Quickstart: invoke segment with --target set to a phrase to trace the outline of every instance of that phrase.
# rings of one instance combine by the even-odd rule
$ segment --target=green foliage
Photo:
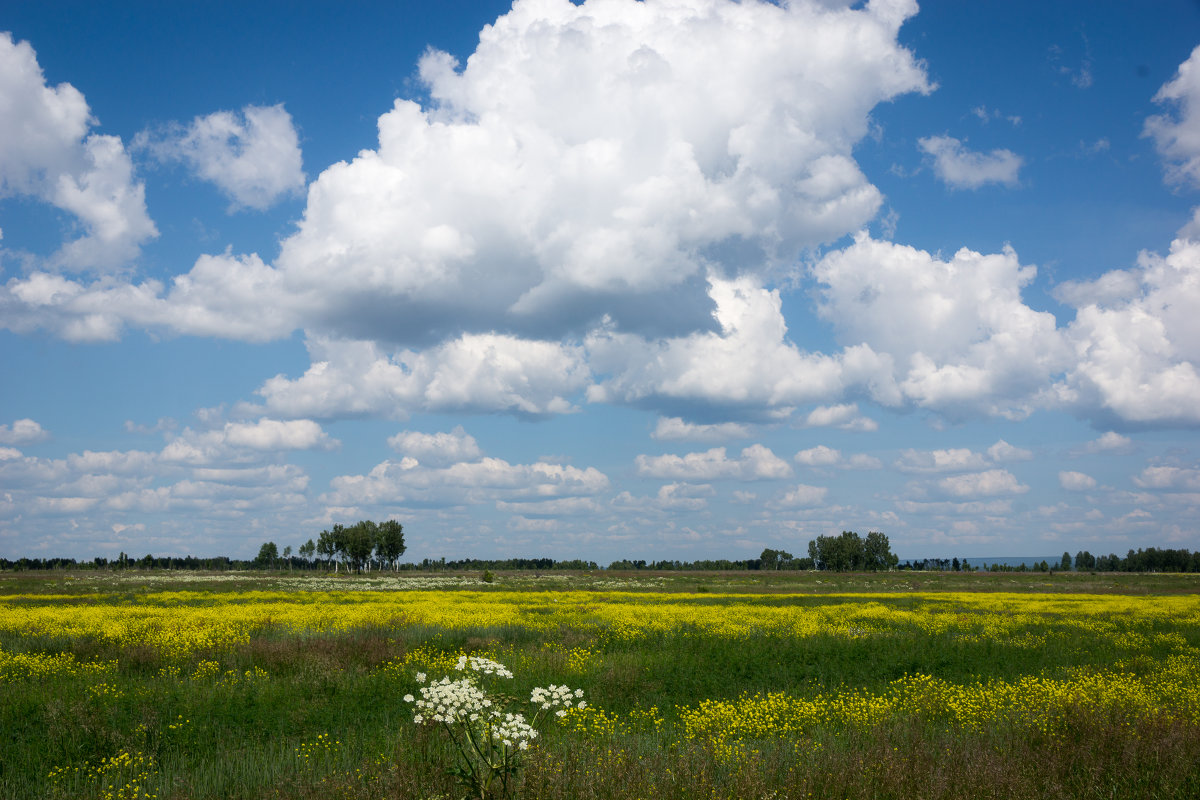
[[[888,537],[881,532],[875,531],[869,532],[864,540],[853,531],[843,531],[839,537],[821,535],[809,543],[808,551],[816,569],[836,571],[878,571],[891,569],[898,564],[898,557],[891,553]]]
[[[277,545],[273,542],[265,542],[260,548],[260,550],[254,562],[256,567],[263,568],[269,568],[274,567],[279,557]]]
[[[388,520],[378,525],[377,530],[375,550],[378,558],[383,562],[395,567],[396,562],[406,549],[402,525],[398,521]]]
[[[350,567],[355,571],[361,571],[374,549],[376,537],[378,533],[378,525],[371,521],[361,521],[356,524],[344,529],[341,548]]]

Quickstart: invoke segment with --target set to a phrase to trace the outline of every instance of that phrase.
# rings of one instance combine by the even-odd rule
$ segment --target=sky
[[[295,548],[335,523],[398,519],[406,532],[405,558],[745,559],[768,547],[802,555],[816,535],[883,530],[899,557],[998,558],[1200,545],[1200,3],[1014,0],[737,3],[712,0],[325,3],[59,0],[0,5],[0,557],[254,556],[264,541]]]

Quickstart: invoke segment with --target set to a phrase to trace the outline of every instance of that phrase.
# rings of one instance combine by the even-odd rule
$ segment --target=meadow
[[[513,794],[529,798],[1200,798],[1200,575],[886,573],[499,574],[488,584],[477,575],[332,575],[79,572],[0,574],[0,796],[7,798],[161,798],[458,798],[463,792],[451,773],[453,747],[437,725],[415,725],[411,696],[471,655],[500,662],[513,672],[503,689],[517,703],[548,683],[578,688],[588,704],[548,718],[514,778]]]

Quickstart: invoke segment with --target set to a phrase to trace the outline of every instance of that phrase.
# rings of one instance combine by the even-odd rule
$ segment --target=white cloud
[[[49,438],[49,433],[42,428],[40,424],[32,419],[24,418],[13,422],[10,426],[6,424],[0,424],[0,444],[7,445],[23,445],[43,441]]]
[[[316,422],[303,419],[283,421],[268,419],[262,419],[252,423],[227,423],[222,433],[225,444],[236,447],[247,447],[251,449],[265,451],[319,449],[327,449],[336,446],[336,442],[329,437]]]
[[[822,445],[800,451],[794,457],[797,462],[811,467],[830,466],[838,463],[841,459],[841,454],[838,450]]]
[[[788,340],[779,291],[765,289],[749,276],[731,280],[709,277],[710,293],[717,307],[713,315],[721,328],[720,332],[706,332],[654,341],[604,328],[588,336],[585,344],[593,371],[608,377],[589,391],[589,400],[661,406],[683,403],[715,407],[757,417],[775,418],[788,415],[796,405],[840,396],[849,386],[861,387],[885,403],[895,397],[890,361],[865,346],[849,347],[838,356],[803,352]],[[853,404],[818,419],[823,423],[854,427],[861,425]],[[875,423],[865,421],[867,430]]]
[[[962,141],[948,136],[935,136],[920,139],[919,144],[922,150],[933,159],[934,172],[944,182],[952,188],[976,189],[991,182],[1012,186],[1017,184],[1019,170],[1023,163],[1023,158],[1006,149],[996,149],[986,154],[966,149]]]
[[[280,375],[266,381],[257,393],[264,398],[266,410],[279,415],[321,417],[371,415],[403,418],[416,411],[507,412],[531,417],[574,412],[571,396],[585,388],[590,377],[581,348],[572,345],[528,340],[495,334],[466,334],[423,353],[409,350],[389,352],[373,342],[354,342],[310,337],[307,344],[313,365],[299,378],[291,379]]]
[[[437,107],[430,111],[403,100],[379,120],[380,147],[323,173],[311,188],[308,208],[298,233],[284,244],[280,262],[296,281],[335,289],[349,282],[405,311],[439,307],[466,325],[555,331],[607,315],[621,328],[643,329],[669,307],[691,327],[708,315],[702,288],[708,260],[738,270],[790,259],[799,247],[833,239],[873,216],[881,199],[851,159],[851,143],[866,133],[868,109],[887,97],[928,88],[919,66],[894,40],[898,26],[915,5],[874,4],[865,11],[832,11],[804,1],[785,8],[759,3],[696,2],[691,4],[587,3],[519,2],[481,35],[479,46],[461,70],[449,55],[432,50],[421,60],[420,75]],[[487,297],[484,310],[468,305],[474,297]]]
[[[1134,477],[1133,481],[1138,487],[1147,489],[1186,490],[1200,490],[1200,469],[1169,466],[1151,466],[1145,468],[1139,475]]]
[[[956,471],[979,470],[985,468],[988,462],[983,456],[966,448],[954,448],[929,451],[920,451],[913,449],[906,449],[893,465],[902,472],[930,473]]]
[[[987,454],[989,459],[995,463],[999,463],[1009,461],[1023,461],[1033,459],[1033,452],[1027,449],[1016,447],[1001,439],[987,449]]]
[[[714,448],[705,452],[694,452],[681,456],[670,454],[659,456],[638,455],[635,461],[639,475],[685,481],[703,481],[721,479],[739,479],[746,480],[782,478],[790,475],[791,471],[786,463],[761,444],[754,444],[742,450],[740,459],[728,459],[724,447]]]
[[[594,496],[610,488],[608,477],[591,466],[585,469],[543,462],[531,464],[511,464],[505,460],[485,457],[476,461],[456,463],[444,468],[430,468],[420,465],[415,458],[381,462],[366,475],[348,475],[336,477],[331,481],[331,491],[320,498],[323,503],[334,506],[380,505],[387,506],[434,504],[441,505],[550,500],[563,497]]]
[[[1029,490],[1028,486],[1020,483],[1012,473],[1002,469],[994,469],[981,472],[947,477],[938,481],[939,488],[947,494],[957,497],[968,497],[991,496],[1009,494],[1022,494]]]
[[[94,121],[82,93],[69,84],[48,87],[34,51],[28,42],[15,42],[10,33],[0,33],[0,142],[0,197],[15,195],[36,197],[76,216],[84,231],[83,236],[65,243],[47,262],[55,268],[107,270],[126,266],[138,255],[141,244],[158,234],[146,211],[143,184],[134,181],[132,164],[119,138],[88,133]]]
[[[1193,187],[1200,188],[1200,46],[1197,46],[1181,65],[1173,79],[1161,87],[1154,97],[1155,102],[1168,106],[1179,113],[1177,117],[1169,113],[1147,118],[1144,129],[1144,135],[1152,137],[1165,163],[1168,181],[1172,183],[1190,183]]]
[[[823,284],[819,314],[832,323],[843,345],[862,345],[896,367],[897,398],[950,414],[982,413],[1017,418],[1027,415],[1071,357],[1051,313],[1035,311],[1023,303],[1020,289],[1034,280],[1037,268],[1020,264],[1014,251],[985,255],[963,248],[947,261],[915,248],[874,240],[862,232],[848,248],[830,253],[812,268],[814,277]]]
[[[689,423],[678,417],[660,417],[654,431],[651,435],[654,439],[664,441],[718,441],[750,437],[750,429],[745,425],[737,423],[701,424]]]
[[[70,341],[108,341],[118,339],[127,323],[173,333],[257,341],[266,341],[287,336],[299,325],[302,304],[282,291],[282,276],[262,262],[258,256],[234,256],[227,253],[219,256],[202,255],[188,273],[174,277],[168,291],[160,281],[150,280],[136,285],[106,277],[87,283],[40,271],[23,278],[13,278],[0,289],[0,309],[6,312],[0,320],[0,326],[22,333],[43,327]]]
[[[989,465],[1012,461],[1022,461],[1031,459],[1034,455],[1031,451],[1013,446],[1003,440],[999,440],[983,453],[979,453],[966,448],[954,448],[925,451],[906,449],[893,465],[902,472],[919,473],[933,473],[978,470],[985,470]]]
[[[244,462],[258,459],[262,454],[293,450],[333,449],[340,443],[328,436],[315,421],[304,419],[282,421],[264,418],[252,423],[228,422],[221,428],[205,431],[195,431],[189,428],[177,435],[170,435],[168,442],[159,455],[163,462],[203,466],[221,462]]]
[[[836,427],[847,430],[870,432],[878,430],[878,424],[869,418],[859,415],[857,403],[849,403],[829,406],[821,406],[813,409],[807,416],[804,424],[808,427]],[[882,399],[887,400],[892,398],[896,392],[890,379],[884,377],[883,369],[891,366],[887,357],[877,358],[881,372],[873,378],[877,385],[883,384],[888,387]]]
[[[1104,452],[1129,452],[1132,448],[1132,441],[1129,437],[1110,431],[1105,433],[1097,439],[1087,444],[1084,448],[1085,452],[1093,453]]]
[[[461,461],[473,461],[483,455],[475,439],[459,425],[452,432],[428,434],[415,431],[405,431],[388,438],[388,444],[401,455],[410,456],[427,465],[442,466]]]
[[[773,504],[777,507],[784,508],[794,508],[811,507],[823,503],[828,493],[828,488],[803,484],[799,484],[788,491]]]
[[[865,345],[882,364],[889,361],[896,365],[895,384],[905,401],[953,416],[982,413],[1020,419],[1038,408],[1063,408],[1094,420],[1177,425],[1200,421],[1200,371],[1200,240],[1175,239],[1166,257],[1144,251],[1135,269],[1111,271],[1089,282],[1064,282],[1054,292],[1059,301],[1077,308],[1075,320],[1060,329],[1051,313],[1035,311],[1021,300],[1021,289],[1036,277],[1036,268],[1021,265],[1012,249],[986,256],[964,249],[946,261],[914,248],[876,241],[861,233],[849,248],[829,254],[813,268],[813,275],[824,284],[820,313],[833,324],[843,345]]]
[[[1096,418],[1114,417],[1132,423],[1194,424],[1200,421],[1200,372],[1196,369],[1200,361],[1200,240],[1175,239],[1166,258],[1154,253],[1140,253],[1137,269],[1107,274],[1091,282],[1070,282],[1063,284],[1055,295],[1077,307],[1076,316],[1064,333],[1076,358],[1060,389],[1064,402],[1080,406]]]
[[[1075,471],[1060,471],[1058,475],[1060,486],[1064,489],[1070,491],[1088,491],[1094,489],[1097,484],[1096,480],[1092,477],[1084,473]]]
[[[698,511],[704,509],[707,505],[706,498],[714,494],[714,490],[710,485],[704,484],[696,485],[684,483],[672,483],[660,487],[656,497],[656,505],[663,510],[675,510]]]
[[[214,184],[234,202],[231,211],[240,206],[262,210],[272,205],[282,196],[303,190],[305,183],[298,137],[291,117],[282,105],[272,106],[246,106],[239,112],[222,111],[196,118],[186,127],[174,125],[157,134],[144,133],[138,137],[137,144],[149,148],[159,159],[184,161],[197,176]]]

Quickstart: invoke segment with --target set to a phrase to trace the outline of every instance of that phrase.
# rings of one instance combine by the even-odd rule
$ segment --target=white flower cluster
[[[482,674],[508,678],[512,678],[513,674],[503,664],[484,657],[470,656],[459,656],[456,668],[459,672],[468,669]]]
[[[507,748],[516,747],[521,750],[526,750],[529,746],[529,742],[538,736],[538,731],[531,726],[520,713],[506,713],[502,716],[497,712],[493,712],[494,719],[491,726],[491,735],[493,740]]]
[[[586,702],[578,699],[583,697],[583,689],[577,689],[573,691],[565,685],[558,685],[552,684],[547,688],[535,687],[531,694],[531,702],[537,705],[544,711],[554,708],[556,716],[563,717],[567,708],[575,707],[582,709],[586,707]]]
[[[420,688],[421,699],[416,699],[410,694],[404,697],[405,701],[414,703],[418,712],[414,717],[414,722],[420,725],[424,720],[427,713],[434,722],[476,722],[482,714],[487,714],[493,703],[483,691],[474,685],[469,678],[452,681],[446,677]]]

